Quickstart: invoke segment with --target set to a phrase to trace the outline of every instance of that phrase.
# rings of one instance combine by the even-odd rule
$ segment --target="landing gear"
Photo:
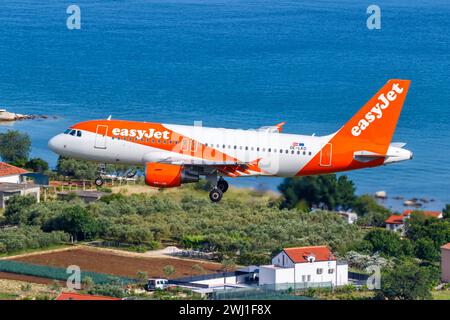
[[[102,177],[102,174],[104,174],[106,169],[106,164],[102,163],[99,163],[98,166],[98,172],[99,176],[94,181],[96,186],[101,187],[104,183],[104,181]]]
[[[211,201],[214,202],[218,202],[222,199],[223,193],[218,187],[214,187],[210,192],[209,196]]]
[[[228,185],[227,181],[226,181],[222,178],[220,178],[217,183],[217,188],[221,190],[223,194],[224,193],[228,190],[229,185]]]
[[[104,183],[104,182],[103,178],[99,177],[98,176],[95,180],[95,185],[99,187],[101,187]]]

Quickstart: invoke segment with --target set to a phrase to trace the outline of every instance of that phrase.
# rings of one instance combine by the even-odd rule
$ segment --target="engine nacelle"
[[[146,184],[155,187],[162,187],[164,188],[177,187],[184,183],[196,182],[199,181],[199,174],[180,165],[176,165],[159,163],[147,163],[145,166],[145,180]]]

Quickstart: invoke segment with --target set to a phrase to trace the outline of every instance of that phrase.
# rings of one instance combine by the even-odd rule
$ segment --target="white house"
[[[307,246],[309,247],[286,248],[275,256],[272,260],[272,265],[259,266],[259,285],[282,284],[300,284],[315,286],[328,283],[333,286],[347,285],[348,281],[348,264],[338,264],[336,257],[332,254],[331,250],[326,246]]]
[[[0,162],[0,182],[11,183],[19,183],[23,182],[22,174],[28,173],[28,171],[24,170],[24,169],[13,166],[3,162]]]

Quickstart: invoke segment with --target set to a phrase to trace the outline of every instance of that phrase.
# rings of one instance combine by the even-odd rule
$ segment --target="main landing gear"
[[[227,182],[221,177],[220,177],[216,184],[210,192],[209,196],[211,201],[214,202],[218,202],[222,199],[223,195],[228,189],[229,186]]]

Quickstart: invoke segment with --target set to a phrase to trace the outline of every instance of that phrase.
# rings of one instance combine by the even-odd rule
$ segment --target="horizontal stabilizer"
[[[401,148],[405,146],[406,144],[407,143],[399,142],[393,142],[389,145],[392,147]]]
[[[388,157],[388,155],[385,155],[372,152],[363,150],[362,151],[358,151],[354,152],[354,158],[356,161],[363,162],[367,162],[378,159]]]

